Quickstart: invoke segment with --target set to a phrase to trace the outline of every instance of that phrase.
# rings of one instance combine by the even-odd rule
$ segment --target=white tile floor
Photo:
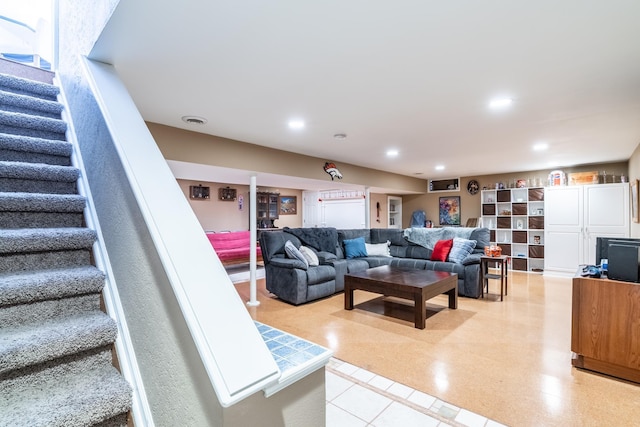
[[[503,425],[482,416],[449,404],[429,395],[340,360],[332,358],[326,370],[326,398],[327,402],[326,425],[332,427],[428,427],[432,426],[503,427]]]

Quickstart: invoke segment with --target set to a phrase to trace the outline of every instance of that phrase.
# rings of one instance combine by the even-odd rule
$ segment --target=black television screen
[[[609,259],[608,250],[609,244],[613,243],[637,245],[640,245],[640,239],[632,238],[608,237],[596,237],[596,248],[595,265],[601,265],[601,259]]]

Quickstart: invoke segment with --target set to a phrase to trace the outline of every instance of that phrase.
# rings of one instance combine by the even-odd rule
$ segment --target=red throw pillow
[[[440,240],[436,243],[432,252],[431,259],[433,261],[442,261],[442,262],[446,261],[453,244],[453,239],[448,240]]]

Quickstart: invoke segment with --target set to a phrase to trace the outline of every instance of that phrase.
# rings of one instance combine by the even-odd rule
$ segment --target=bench
[[[206,234],[209,240],[223,265],[230,265],[250,262],[250,231],[238,231],[234,232],[229,232],[217,233],[207,232]],[[257,261],[262,261],[261,247],[257,246],[256,251],[256,257]]]

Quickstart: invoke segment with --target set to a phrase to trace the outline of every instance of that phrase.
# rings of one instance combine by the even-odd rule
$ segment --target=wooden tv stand
[[[618,281],[605,278],[574,277],[573,283],[571,349],[574,353],[572,361],[573,366],[602,373],[634,382],[640,383],[640,284]]]

